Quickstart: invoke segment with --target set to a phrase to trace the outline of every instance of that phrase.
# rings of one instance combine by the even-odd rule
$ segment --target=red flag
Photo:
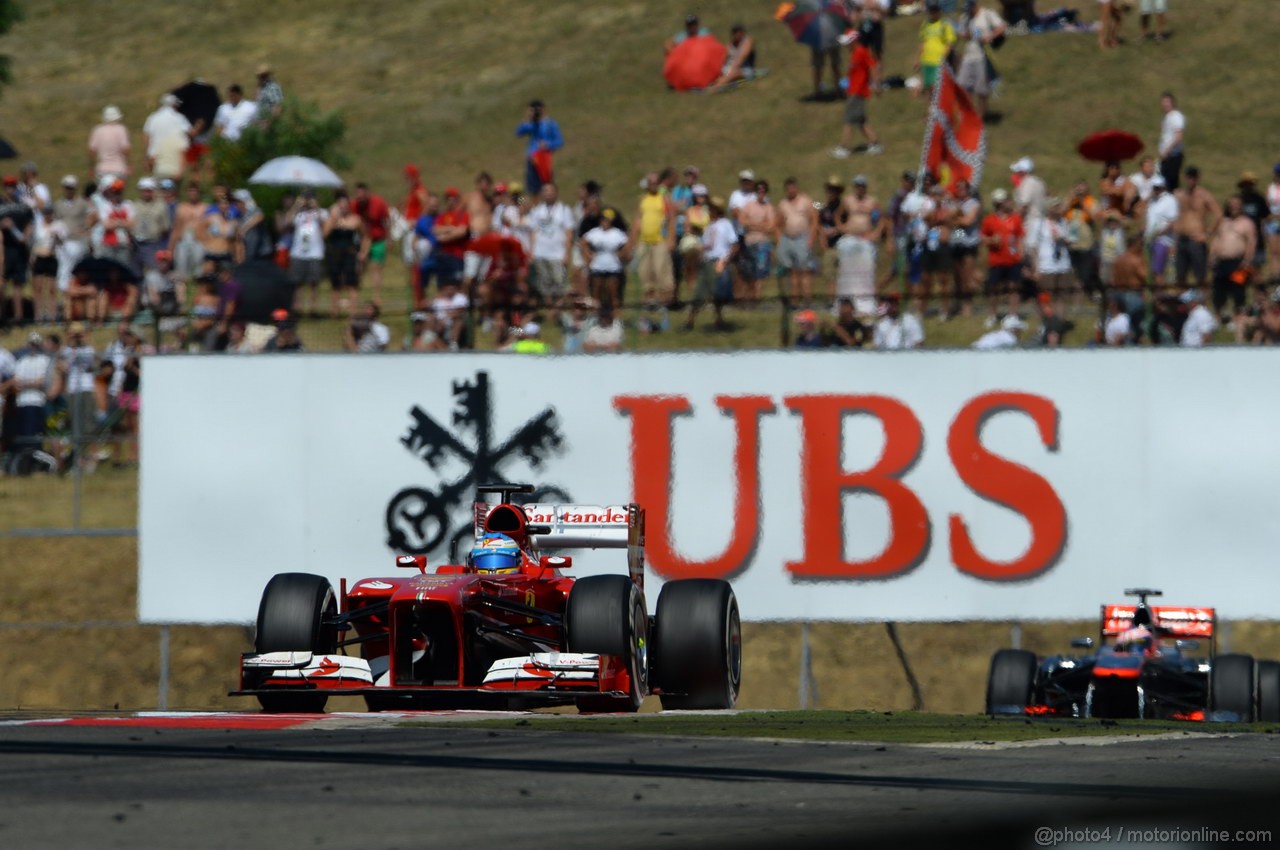
[[[539,149],[534,152],[530,155],[530,159],[537,173],[540,180],[544,183],[551,182],[553,169],[552,165],[553,157],[551,150]]]
[[[986,152],[985,131],[982,116],[976,109],[965,91],[959,87],[948,65],[944,62],[940,67],[939,80],[934,90],[922,148],[921,175],[926,171],[933,172],[939,181],[949,189],[960,179],[966,179],[974,188],[980,183]]]

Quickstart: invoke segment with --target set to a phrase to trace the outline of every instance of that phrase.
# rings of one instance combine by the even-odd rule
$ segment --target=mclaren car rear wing
[[[495,505],[482,502],[475,502],[475,534],[477,539],[487,531],[519,534],[523,531],[531,544],[539,549],[627,549],[629,577],[642,589],[644,577],[644,510],[636,504],[602,506],[587,505],[529,504],[521,506],[506,503]]]
[[[1194,639],[1212,639],[1216,632],[1216,614],[1213,608],[1182,606],[1150,606],[1151,621],[1160,635],[1177,638]],[[1137,605],[1103,605],[1101,632],[1103,638],[1115,636],[1132,627]]]

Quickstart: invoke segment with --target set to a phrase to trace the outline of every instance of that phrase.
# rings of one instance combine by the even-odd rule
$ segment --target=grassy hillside
[[[210,0],[197,4],[140,0],[30,0],[26,19],[0,45],[15,60],[15,80],[0,102],[4,136],[41,165],[47,177],[85,169],[84,141],[104,104],[117,103],[135,134],[160,93],[197,75],[222,86],[236,80],[251,88],[256,63],[269,60],[286,90],[347,113],[354,179],[364,179],[397,198],[401,165],[416,160],[432,187],[465,183],[482,167],[505,179],[520,176],[522,148],[512,131],[530,97],[542,97],[563,126],[569,144],[558,162],[562,182],[594,177],[604,182],[614,203],[628,204],[639,176],[654,165],[699,163],[713,191],[727,192],[737,169],[748,166],[776,181],[791,173],[815,189],[829,173],[867,172],[880,195],[893,187],[895,174],[918,161],[922,106],[898,90],[873,103],[872,120],[885,138],[885,156],[836,164],[826,153],[839,137],[840,105],[799,103],[808,86],[808,55],[772,17],[773,1],[620,0],[603,5],[566,0],[497,0],[483,5],[461,0],[389,0],[372,6],[287,0],[266,5],[240,0]],[[1201,0],[1173,5],[1171,40],[1162,46],[1136,41],[1103,54],[1091,33],[1011,37],[996,58],[1007,83],[996,105],[1007,117],[991,134],[989,186],[1005,179],[1008,162],[1026,153],[1035,156],[1052,187],[1095,172],[1074,154],[1075,142],[1087,132],[1115,125],[1137,131],[1153,145],[1159,122],[1158,93],[1176,89],[1188,119],[1188,161],[1202,166],[1209,187],[1226,191],[1243,168],[1266,172],[1280,148],[1280,124],[1267,80],[1267,50],[1280,36],[1272,0]],[[759,42],[760,63],[772,69],[767,78],[727,94],[709,96],[668,93],[660,78],[661,44],[693,5],[722,38],[733,20],[743,20]],[[886,72],[908,75],[918,17],[888,24]],[[1091,19],[1096,15],[1094,0],[1063,0]],[[1125,30],[1136,36],[1136,19]]]

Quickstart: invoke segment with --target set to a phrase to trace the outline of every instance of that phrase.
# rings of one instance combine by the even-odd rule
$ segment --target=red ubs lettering
[[[931,522],[921,498],[902,480],[917,463],[924,443],[924,427],[906,404],[888,397],[873,395],[805,395],[784,398],[785,407],[799,415],[802,443],[799,473],[802,497],[803,551],[784,567],[795,576],[810,579],[885,579],[904,574],[927,559],[932,543]],[[761,532],[762,499],[759,490],[759,416],[775,411],[772,400],[763,396],[717,396],[715,402],[721,412],[735,422],[733,537],[718,556],[702,561],[687,560],[673,545],[670,534],[670,497],[672,486],[672,417],[692,414],[692,405],[684,396],[619,396],[614,407],[632,419],[631,465],[636,501],[645,506],[650,519],[646,550],[653,569],[668,578],[729,576],[746,567]],[[1066,547],[1067,529],[1066,509],[1050,484],[1039,475],[988,450],[980,441],[982,426],[994,415],[1011,411],[1030,417],[1050,452],[1058,447],[1058,411],[1050,399],[1025,393],[999,392],[976,397],[963,407],[949,428],[947,444],[950,459],[960,479],[980,497],[1021,514],[1031,527],[1031,543],[1023,554],[1010,562],[995,562],[978,552],[962,516],[950,515],[948,540],[952,563],[961,571],[983,580],[1010,581],[1031,578],[1056,565]],[[842,497],[847,492],[871,493],[885,502],[891,519],[890,539],[876,556],[860,561],[845,560]],[[849,415],[873,416],[883,424],[886,446],[870,469],[850,471],[842,467],[842,420]]]

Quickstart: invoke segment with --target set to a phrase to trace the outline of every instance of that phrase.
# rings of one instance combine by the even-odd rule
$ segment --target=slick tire
[[[742,650],[740,615],[734,592],[727,582],[716,579],[686,579],[667,582],[662,588],[657,604],[654,647],[656,669],[662,691],[661,703],[664,710],[726,710],[735,706],[741,687]]]
[[[257,653],[285,651],[327,654],[336,652],[337,632],[333,621],[337,613],[337,601],[330,582],[323,577],[304,573],[285,573],[274,576],[264,590],[258,613],[255,646]],[[317,713],[324,711],[328,695],[313,690],[260,694],[258,699],[265,712],[276,713],[286,712]]]
[[[1267,660],[1256,662],[1257,679],[1258,705],[1257,720],[1265,722],[1280,722],[1280,662]]]
[[[1037,663],[1036,655],[1028,650],[1002,649],[993,654],[990,667],[986,697],[985,710],[987,714],[1022,714],[1024,709],[1031,704]]]
[[[1214,719],[1227,720],[1233,719],[1243,723],[1255,721],[1256,692],[1255,663],[1253,657],[1245,654],[1226,654],[1214,657],[1209,675],[1210,685],[1210,709]]]
[[[628,666],[629,690],[627,697],[583,696],[575,701],[581,712],[636,712],[649,691],[649,647],[648,620],[643,595],[630,577],[619,575],[588,576],[577,580],[572,587],[565,610],[566,649],[570,652],[596,654],[624,658]]]

